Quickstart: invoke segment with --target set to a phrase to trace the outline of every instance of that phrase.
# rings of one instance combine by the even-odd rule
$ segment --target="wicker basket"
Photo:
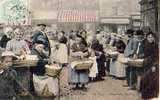
[[[132,59],[130,59],[128,60],[128,64],[129,66],[138,67],[143,67],[144,63],[144,59],[134,59],[136,60]]]
[[[16,60],[13,62],[13,66],[16,67],[32,67],[37,66],[38,60]]]
[[[87,70],[91,68],[93,64],[93,61],[91,60],[87,60],[83,61],[77,61],[77,65],[75,67],[76,70]]]
[[[128,62],[129,58],[124,57],[124,55],[119,55],[117,59],[117,61],[123,64],[128,64]]]
[[[106,53],[110,56],[109,57],[113,58],[117,58],[118,56],[118,52],[114,51],[110,51]]]
[[[45,70],[47,75],[54,77],[58,75],[60,73],[61,69],[60,67],[56,67],[59,65],[54,64],[56,65],[45,65]]]

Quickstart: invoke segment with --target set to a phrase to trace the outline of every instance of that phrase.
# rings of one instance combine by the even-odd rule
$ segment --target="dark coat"
[[[35,49],[33,49],[31,53],[34,55],[37,55],[39,59],[39,61],[36,67],[32,68],[32,73],[36,74],[37,75],[44,75],[45,73],[45,64],[47,64],[47,62],[42,60],[47,59],[47,56],[45,54],[41,54]]]
[[[10,97],[11,97],[15,96],[16,92],[15,93],[15,88],[16,80],[15,82],[16,75],[16,71],[11,69],[8,69],[6,70],[2,73],[0,74],[0,100],[1,100],[1,98]]]
[[[6,48],[7,42],[10,40],[12,40],[6,36],[8,35],[3,35],[0,41],[0,47],[5,48]]]
[[[138,55],[138,58],[144,58],[144,50],[145,44],[145,40],[139,41],[137,41],[134,37],[132,40],[131,38],[125,49],[124,54],[126,57],[133,57],[134,54],[136,54],[138,48],[138,44],[141,43],[140,48],[139,46],[139,51],[137,55]]]
[[[155,72],[154,73],[151,69],[146,72],[143,76],[141,82],[140,89],[142,96],[143,99],[149,99],[153,98],[158,97],[159,91],[159,87],[158,89],[159,85],[159,68],[158,70],[159,67],[157,63],[156,68],[157,68]]]
[[[147,40],[145,43],[144,56],[146,60],[145,63],[145,67],[146,71],[151,68],[151,67],[154,63],[154,61],[155,63],[158,58],[158,45],[154,43],[149,43]]]
[[[143,99],[148,99],[158,97],[159,89],[158,90],[159,84],[159,62],[158,45],[157,45],[154,43],[150,43],[146,42],[145,47],[145,59],[147,59],[144,68],[145,66],[145,72],[142,77],[141,82],[140,89],[142,96]],[[156,70],[155,72],[153,71],[152,70],[153,65],[155,68],[156,66]]]
[[[96,62],[97,60],[98,71],[98,75],[99,77],[104,76],[106,75],[105,70],[105,66],[106,68],[105,63],[106,59],[103,48],[103,45],[102,45],[97,42],[96,42],[92,44],[91,47],[95,52],[95,54],[97,57]],[[98,53],[101,52],[101,54]]]
[[[33,35],[32,40],[33,45],[37,42],[39,38],[43,38],[44,40],[45,50],[50,50],[50,46],[48,37],[46,36],[48,35],[44,35],[45,33],[44,34],[40,31],[38,31]]]

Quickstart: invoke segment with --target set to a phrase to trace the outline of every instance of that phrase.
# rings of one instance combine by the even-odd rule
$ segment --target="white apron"
[[[93,60],[93,64],[91,68],[89,70],[89,77],[95,78],[97,76],[98,72],[97,64],[96,57],[97,56],[93,57],[88,58],[92,60]]]
[[[35,91],[38,95],[42,95],[44,91],[44,88],[47,86],[48,91],[53,94],[56,95],[58,94],[58,79],[56,78],[51,77],[46,75],[44,76],[38,76],[34,74],[33,75],[33,82],[35,90]]]
[[[110,74],[119,78],[122,78],[126,76],[126,65],[122,63],[121,63],[120,59],[124,58],[124,54],[119,54],[117,59],[115,60],[117,61],[112,61],[111,64],[110,70]]]

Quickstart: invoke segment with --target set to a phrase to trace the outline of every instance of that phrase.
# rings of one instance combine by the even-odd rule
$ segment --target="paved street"
[[[78,90],[72,91],[69,96],[61,97],[61,100],[138,100],[138,93],[136,91],[128,90],[128,87],[123,87],[123,86],[125,83],[125,81],[121,80],[117,80],[113,79],[110,77],[106,77],[104,81],[95,82],[93,83],[89,83],[88,88],[89,88],[87,92],[82,91]]]

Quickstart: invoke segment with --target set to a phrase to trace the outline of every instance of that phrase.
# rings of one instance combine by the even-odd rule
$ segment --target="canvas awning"
[[[98,20],[98,15],[97,11],[88,11],[74,10],[62,10],[60,11],[59,12],[57,18],[59,23],[60,22],[97,22]]]

